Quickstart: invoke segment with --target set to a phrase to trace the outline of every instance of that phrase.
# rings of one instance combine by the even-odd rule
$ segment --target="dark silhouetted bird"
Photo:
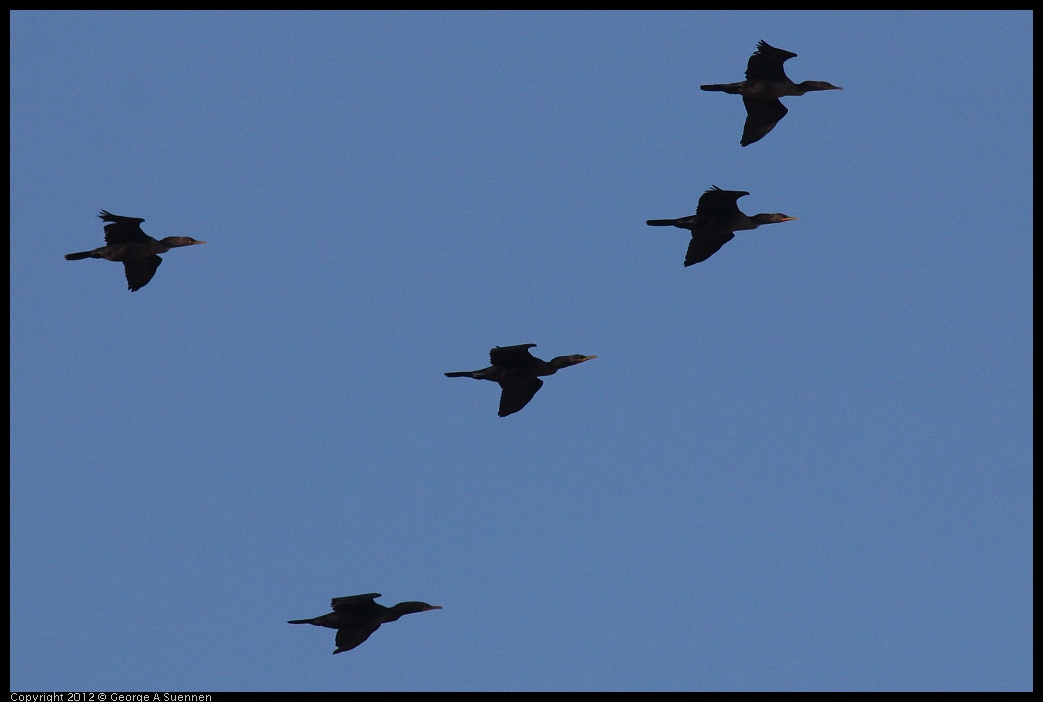
[[[89,251],[66,254],[66,260],[77,260],[92,258],[123,262],[129,289],[133,292],[145,286],[153,277],[163,260],[156,254],[168,252],[171,248],[207,243],[190,237],[180,236],[172,236],[157,240],[141,231],[140,225],[145,219],[119,216],[102,210],[98,217],[109,223],[104,226],[106,246]]]
[[[381,597],[378,592],[331,599],[332,612],[311,619],[289,620],[290,624],[308,624],[337,629],[335,641],[337,647],[334,654],[351,650],[366,641],[382,624],[398,620],[402,615],[438,609],[443,607],[415,601],[401,602],[389,608],[374,602],[375,598]]]
[[[844,89],[822,81],[806,81],[796,84],[786,76],[783,65],[785,61],[798,55],[797,54],[770,46],[762,40],[748,62],[745,81],[735,83],[700,85],[703,91],[721,91],[726,93],[742,95],[747,114],[740,145],[746,146],[760,140],[769,133],[788,111],[778,98],[789,96],[801,96],[810,91],[837,90]]]
[[[695,215],[672,219],[646,220],[647,224],[653,226],[672,226],[690,230],[692,238],[689,244],[683,266],[689,266],[704,261],[715,253],[725,244],[734,238],[734,231],[752,230],[764,224],[778,223],[798,219],[780,213],[766,214],[758,214],[751,217],[741,212],[736,204],[738,199],[749,194],[745,191],[729,191],[713,186],[699,198]]]
[[[528,350],[537,344],[523,344],[513,346],[492,348],[489,353],[491,366],[476,371],[444,373],[448,377],[466,377],[497,382],[502,389],[500,399],[498,415],[504,417],[519,411],[530,401],[543,385],[543,381],[537,376],[547,376],[555,374],[559,369],[571,366],[596,358],[596,356],[573,355],[556,357],[547,362],[531,355]]]

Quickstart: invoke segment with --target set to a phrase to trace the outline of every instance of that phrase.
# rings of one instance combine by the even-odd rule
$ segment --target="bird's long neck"
[[[737,220],[734,227],[734,231],[740,231],[756,229],[757,227],[770,222],[770,215],[764,214],[759,214],[752,216],[743,215],[742,220]]]
[[[542,362],[536,375],[547,376],[555,374],[559,369],[574,365],[571,357],[567,356],[553,357],[550,361]]]

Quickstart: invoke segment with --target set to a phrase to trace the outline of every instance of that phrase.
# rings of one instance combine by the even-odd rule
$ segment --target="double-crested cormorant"
[[[444,373],[448,377],[467,377],[497,382],[502,389],[499,406],[498,416],[504,417],[519,411],[528,403],[542,386],[543,382],[538,376],[554,375],[559,369],[571,366],[596,358],[596,356],[573,355],[556,357],[547,362],[531,355],[528,350],[537,344],[523,344],[513,346],[492,348],[489,353],[492,366],[474,371]]]
[[[780,213],[766,214],[758,214],[751,217],[741,212],[736,204],[738,199],[749,194],[745,191],[729,191],[713,186],[699,198],[695,215],[672,219],[646,220],[647,224],[653,226],[673,226],[690,230],[692,237],[687,250],[684,266],[688,266],[704,261],[715,253],[725,244],[733,238],[735,231],[752,230],[764,224],[778,223],[798,219]]]
[[[788,96],[801,96],[810,91],[837,90],[844,89],[822,81],[806,81],[796,84],[786,76],[783,65],[785,61],[798,55],[797,54],[770,46],[762,40],[748,62],[745,81],[727,84],[700,85],[703,91],[717,91],[742,95],[747,114],[740,145],[746,146],[759,140],[769,133],[788,111],[778,98]]]
[[[292,624],[309,624],[337,629],[335,641],[337,647],[334,654],[351,650],[366,641],[382,624],[395,621],[403,615],[443,608],[442,607],[414,601],[401,602],[389,608],[374,602],[375,598],[381,597],[378,592],[331,599],[332,612],[315,618],[287,621]]]
[[[141,230],[140,225],[145,219],[119,216],[102,210],[98,217],[109,223],[104,226],[106,246],[89,251],[66,254],[66,260],[79,260],[87,258],[99,258],[123,263],[129,289],[133,292],[145,286],[153,277],[163,260],[156,254],[168,252],[171,248],[207,243],[190,237],[180,236],[170,236],[158,241]]]

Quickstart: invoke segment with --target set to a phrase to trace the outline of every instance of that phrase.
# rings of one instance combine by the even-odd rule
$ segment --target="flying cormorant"
[[[145,219],[113,215],[103,209],[98,216],[104,221],[109,223],[104,226],[106,246],[89,251],[71,253],[64,256],[68,260],[78,260],[91,258],[122,262],[130,291],[136,291],[145,286],[153,277],[163,260],[156,254],[168,252],[171,248],[207,243],[187,236],[172,236],[157,240],[141,231],[140,225]]]
[[[504,417],[519,411],[528,403],[542,386],[543,382],[538,376],[554,375],[559,369],[575,365],[597,357],[580,355],[558,356],[547,362],[532,356],[528,350],[537,344],[522,344],[513,346],[492,348],[489,353],[491,366],[476,371],[444,373],[448,377],[466,377],[497,382],[502,389],[499,407],[498,416]]]
[[[335,641],[337,647],[333,654],[348,651],[360,645],[383,624],[395,621],[403,615],[443,608],[442,607],[414,601],[401,602],[389,608],[374,602],[375,598],[381,597],[380,593],[370,593],[352,596],[333,598],[331,602],[332,612],[311,619],[289,620],[290,624],[309,624],[337,629]]]
[[[762,225],[790,221],[798,219],[779,213],[765,213],[749,216],[741,212],[736,204],[738,199],[749,194],[745,191],[730,191],[713,186],[700,197],[695,214],[675,219],[646,220],[647,224],[653,226],[672,226],[690,230],[692,236],[683,265],[688,266],[704,261],[715,253],[725,244],[733,238],[735,231],[752,230]]]
[[[806,81],[796,84],[786,76],[783,65],[786,60],[795,57],[795,53],[773,47],[762,40],[748,62],[745,80],[737,83],[700,85],[703,91],[721,91],[726,93],[742,95],[747,115],[740,144],[744,147],[761,139],[769,133],[788,111],[778,98],[789,96],[801,96],[810,91],[837,90],[844,89],[822,81]]]

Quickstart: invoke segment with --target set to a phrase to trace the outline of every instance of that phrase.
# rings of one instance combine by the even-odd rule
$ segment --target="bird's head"
[[[392,608],[399,614],[405,614],[421,612],[444,608],[442,606],[432,605],[427,603],[414,601],[410,601],[408,602],[400,602]]]
[[[759,224],[770,224],[797,220],[798,218],[789,216],[781,213],[773,213],[769,214],[762,214],[756,215],[752,218]]]
[[[811,91],[838,90],[843,90],[843,87],[836,86],[824,81],[803,81],[800,85],[806,92]]]
[[[195,239],[191,237],[183,236],[169,236],[161,240],[163,244],[170,248],[201,244],[206,244],[207,242]]]
[[[586,356],[578,354],[573,355],[556,357],[550,363],[557,368],[562,368],[572,366],[598,357],[596,356]]]

